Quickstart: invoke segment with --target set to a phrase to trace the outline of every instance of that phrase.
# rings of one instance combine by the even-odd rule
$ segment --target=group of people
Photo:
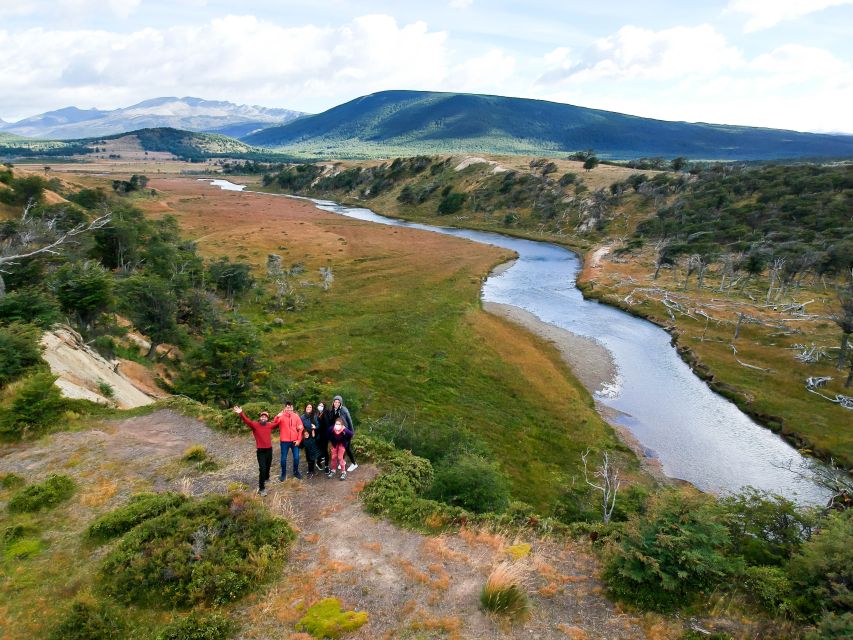
[[[295,478],[301,479],[300,467],[300,449],[304,449],[307,462],[308,479],[313,478],[316,474],[325,472],[328,478],[334,478],[340,470],[340,480],[345,480],[348,472],[354,471],[358,466],[351,448],[351,441],[354,434],[354,427],[350,413],[343,402],[343,398],[339,395],[334,397],[332,404],[328,406],[323,402],[306,404],[302,415],[295,412],[293,401],[286,401],[283,410],[271,419],[268,411],[262,411],[256,421],[249,418],[238,405],[233,408],[247,426],[253,431],[257,447],[257,457],[259,469],[259,479],[258,494],[266,496],[266,483],[269,479],[273,453],[272,440],[272,431],[278,428],[280,439],[280,480],[285,482],[287,475],[287,463],[288,453],[292,458],[292,473]],[[346,456],[350,461],[350,466],[346,466]]]

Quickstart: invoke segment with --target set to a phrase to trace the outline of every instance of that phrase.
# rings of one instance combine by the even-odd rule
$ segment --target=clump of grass
[[[185,607],[201,604],[221,605],[238,599],[259,585],[267,576],[258,575],[254,561],[263,553],[268,569],[283,562],[287,546],[295,536],[286,521],[269,514],[262,502],[245,495],[236,494],[231,496],[217,495],[198,500],[188,500],[178,507],[140,524],[127,533],[103,560],[98,574],[101,588],[122,603],[166,608]],[[266,575],[273,575],[275,571],[269,570]]]
[[[219,467],[217,463],[211,456],[204,446],[199,444],[188,447],[184,452],[182,458],[182,462],[192,465],[199,471],[212,471]]]
[[[235,625],[225,616],[219,613],[212,613],[204,615],[192,611],[188,616],[170,623],[156,636],[156,640],[225,640],[233,635]]]
[[[161,493],[163,494],[144,493],[133,496],[127,504],[112,511],[98,518],[90,524],[86,531],[86,536],[90,541],[103,542],[126,533],[143,522],[178,507],[187,500],[184,496],[173,492]]]
[[[524,586],[525,572],[524,567],[517,563],[503,562],[494,569],[489,576],[480,595],[481,606],[487,611],[504,616],[514,621],[523,621],[529,616],[530,610],[529,599]]]
[[[114,398],[115,394],[115,389],[107,382],[99,379],[98,383],[98,387],[100,394],[106,398],[110,399]]]
[[[13,513],[28,512],[33,512],[53,507],[62,502],[69,499],[73,494],[76,486],[73,480],[67,476],[53,475],[49,476],[44,482],[22,488],[12,496],[7,506],[8,510]]]
[[[0,475],[0,488],[5,489],[15,489],[25,485],[25,480],[21,477],[13,473],[4,473]]]
[[[126,624],[121,612],[115,607],[86,595],[80,597],[72,603],[70,609],[65,612],[47,636],[48,640],[120,640],[127,637],[125,630]]]
[[[45,546],[42,540],[36,537],[37,529],[32,525],[19,522],[4,528],[0,534],[0,547],[7,562],[35,557],[41,553]]]
[[[367,612],[343,611],[340,602],[337,598],[326,598],[312,605],[296,626],[297,630],[305,631],[317,639],[327,638],[336,639],[345,633],[356,630],[365,624],[368,620]]]

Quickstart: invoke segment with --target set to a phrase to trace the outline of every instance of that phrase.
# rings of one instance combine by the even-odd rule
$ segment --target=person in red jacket
[[[269,420],[269,413],[265,411],[261,411],[258,422],[250,420],[239,406],[234,406],[233,411],[239,415],[242,420],[253,432],[256,441],[257,451],[257,457],[259,469],[259,482],[258,493],[262,496],[266,496],[265,483],[269,478],[272,460],[272,451],[271,436],[272,424]]]
[[[282,412],[276,415],[272,423],[272,429],[278,428],[280,435],[280,457],[281,467],[280,480],[284,481],[286,477],[286,462],[288,450],[292,452],[294,478],[301,479],[302,477],[299,471],[299,447],[301,443],[304,428],[300,416],[293,411],[293,405],[292,401],[287,401]]]

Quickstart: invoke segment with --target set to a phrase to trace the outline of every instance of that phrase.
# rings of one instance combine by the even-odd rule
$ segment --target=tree
[[[201,344],[189,353],[184,367],[175,384],[175,390],[203,402],[214,402],[224,407],[244,402],[250,398],[255,385],[265,374],[260,368],[258,361],[260,354],[260,342],[251,325],[245,322],[236,321],[208,333]]]
[[[601,463],[595,469],[592,475],[597,478],[597,482],[590,481],[588,473],[587,460],[590,450],[588,450],[581,456],[584,468],[584,477],[586,484],[600,492],[602,496],[602,519],[605,524],[610,522],[616,503],[617,494],[621,484],[618,468],[613,465],[607,451],[603,451]]]
[[[41,350],[39,346],[40,331],[32,325],[14,323],[0,328],[0,388],[18,378],[27,369],[38,364],[41,360]]]
[[[57,272],[53,282],[53,288],[63,310],[68,314],[76,317],[83,328],[90,329],[96,318],[113,305],[114,281],[112,275],[95,261],[86,261],[81,263],[71,263],[63,265]]]
[[[232,262],[226,257],[222,257],[217,261],[211,262],[208,267],[208,275],[215,288],[226,295],[228,300],[232,305],[235,296],[249,290],[254,284],[254,279],[251,274],[251,265],[240,262]]]
[[[836,366],[839,370],[843,368],[845,364],[850,333],[853,333],[853,281],[846,287],[838,290],[838,296],[839,306],[838,310],[832,317],[834,321],[842,331],[842,334],[839,357]]]
[[[150,346],[147,356],[150,360],[155,357],[157,347],[164,342],[173,342],[181,338],[176,318],[179,303],[174,292],[164,280],[155,276],[134,276],[121,283],[121,302],[120,309],[128,317],[135,327],[149,338]]]
[[[590,156],[584,161],[583,168],[588,172],[598,166],[600,162],[598,158],[594,156]]]
[[[687,159],[684,157],[677,157],[672,160],[670,164],[672,170],[678,172],[682,171],[687,165]]]
[[[5,296],[6,288],[2,273],[8,273],[7,269],[18,266],[21,261],[43,255],[58,255],[61,246],[73,238],[82,234],[100,229],[109,223],[111,215],[109,211],[89,222],[83,222],[63,232],[58,231],[57,219],[30,216],[35,201],[30,200],[23,210],[21,218],[0,237],[0,297]]]

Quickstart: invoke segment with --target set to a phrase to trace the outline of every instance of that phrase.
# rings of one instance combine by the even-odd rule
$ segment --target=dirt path
[[[288,518],[300,532],[286,567],[268,590],[249,597],[233,616],[246,625],[237,638],[258,640],[286,638],[309,604],[322,597],[337,596],[347,608],[369,612],[369,623],[347,638],[646,638],[638,620],[619,613],[602,595],[594,559],[582,545],[531,539],[517,540],[501,535],[465,530],[458,534],[432,537],[406,531],[364,513],[357,495],[379,470],[364,464],[343,482],[322,476],[302,481],[272,482],[265,501],[272,510]],[[82,486],[74,512],[81,531],[92,517],[124,502],[132,493],[144,490],[181,490],[194,495],[232,490],[238,482],[255,488],[256,464],[250,435],[239,437],[213,431],[197,421],[163,409],[146,416],[111,422],[89,431],[58,433],[33,445],[11,447],[0,452],[0,472],[15,472],[34,482],[48,470],[73,476]],[[479,593],[492,566],[510,557],[507,548],[520,543],[530,545],[530,554],[524,558],[533,607],[531,620],[521,627],[505,628],[479,610]],[[215,471],[201,472],[179,460],[186,447],[203,444],[220,465]],[[274,462],[272,476],[277,479],[278,461]]]

